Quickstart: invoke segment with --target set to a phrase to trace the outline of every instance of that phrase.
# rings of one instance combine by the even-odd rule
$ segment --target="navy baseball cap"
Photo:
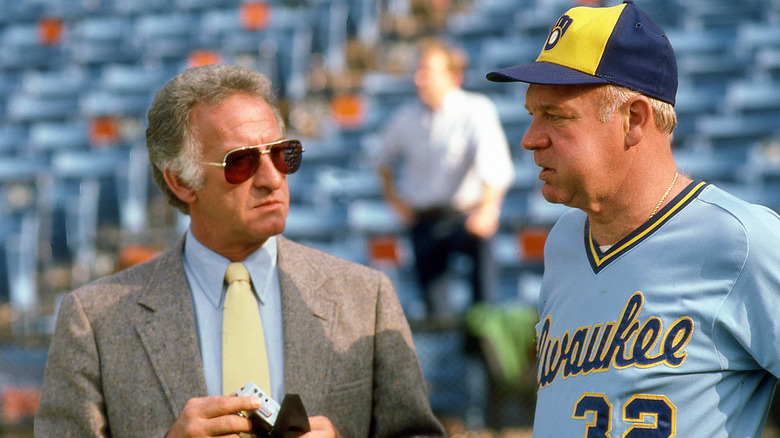
[[[676,61],[673,49],[664,31],[630,0],[620,5],[611,7],[576,7],[569,10],[556,22],[535,62],[505,68],[486,74],[487,79],[494,82],[522,82],[551,85],[615,84],[674,105],[678,82]]]

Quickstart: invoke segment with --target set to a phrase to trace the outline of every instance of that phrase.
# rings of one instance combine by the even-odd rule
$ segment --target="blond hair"
[[[464,73],[468,67],[468,56],[464,51],[449,44],[442,40],[430,38],[430,39],[423,39],[419,45],[420,58],[424,57],[431,53],[439,53],[443,54],[447,62],[447,69],[451,72],[458,74]]]
[[[633,97],[642,94],[621,86],[610,84],[602,87],[599,87],[597,91],[598,95],[600,112],[599,116],[600,120],[604,122],[609,121],[616,110],[627,101]],[[671,135],[677,123],[676,112],[671,104],[647,96],[653,109],[655,124],[658,130],[666,134]]]

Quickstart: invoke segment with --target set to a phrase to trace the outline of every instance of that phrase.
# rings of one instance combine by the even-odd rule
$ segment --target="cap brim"
[[[533,62],[514,66],[490,72],[485,76],[489,81],[496,82],[523,82],[535,84],[554,85],[608,84],[607,80],[594,76],[566,67],[560,65],[547,62]]]

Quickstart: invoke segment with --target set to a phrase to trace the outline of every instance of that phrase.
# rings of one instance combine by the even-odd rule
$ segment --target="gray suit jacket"
[[[162,436],[173,423],[189,399],[207,395],[189,289],[182,264],[183,238],[176,247],[153,260],[89,284],[67,294],[61,305],[47,363],[38,413],[35,422],[35,437],[87,437],[91,436],[144,437]],[[278,263],[282,300],[285,349],[285,386],[288,393],[299,393],[309,415],[326,415],[345,437],[431,436],[444,434],[431,411],[409,328],[388,276],[377,271],[295,243],[281,237],[278,241]]]

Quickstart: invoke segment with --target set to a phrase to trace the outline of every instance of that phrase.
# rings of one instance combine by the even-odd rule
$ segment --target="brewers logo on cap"
[[[550,50],[556,45],[559,40],[565,33],[572,21],[571,17],[565,15],[560,18],[551,32],[546,44],[543,50]]]
[[[594,8],[582,7],[571,9],[559,19],[536,62],[549,62],[568,67],[589,74],[595,74],[612,31],[625,5],[621,5],[613,8]]]

